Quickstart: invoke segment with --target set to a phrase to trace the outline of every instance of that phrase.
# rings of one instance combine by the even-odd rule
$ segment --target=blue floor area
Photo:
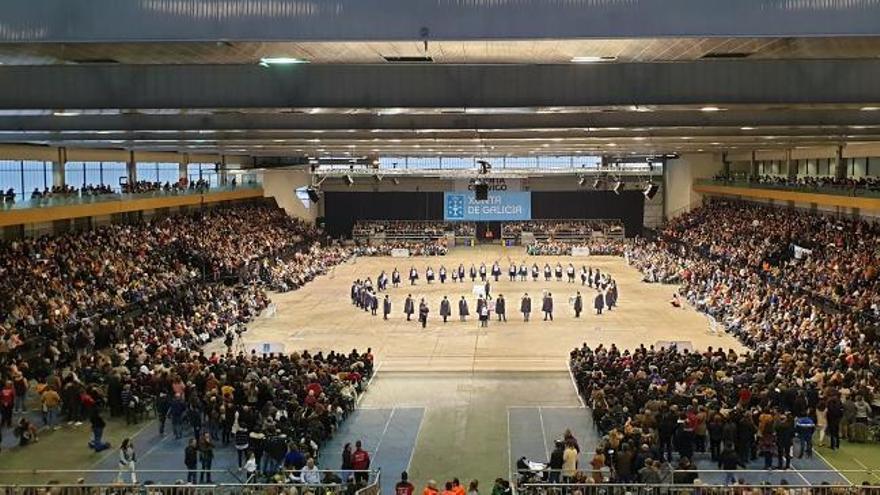
[[[592,417],[589,409],[577,408],[543,407],[510,407],[508,413],[510,442],[511,472],[515,472],[517,460],[524,456],[535,462],[548,462],[556,439],[562,438],[566,429],[570,429],[582,448],[578,465],[587,466],[599,439],[592,423]]]
[[[171,473],[161,471],[178,471],[185,470],[184,459],[184,450],[192,434],[192,430],[186,430],[183,438],[176,440],[171,432],[170,423],[166,425],[165,435],[159,435],[157,421],[148,421],[145,426],[134,438],[134,442],[137,461],[136,466],[138,482],[151,481],[155,483],[169,484],[186,479],[186,473],[182,472]],[[237,453],[232,445],[223,446],[221,441],[215,442],[214,458],[212,468],[212,481],[220,483],[237,483],[244,480],[237,463]],[[117,476],[116,470],[118,466],[118,445],[114,445],[92,469],[115,471],[97,474],[86,480],[90,482],[103,483],[115,481]],[[130,476],[126,474],[123,481],[130,481]]]
[[[381,469],[383,478],[383,493],[394,494],[394,482],[402,471],[407,470],[413,454],[419,430],[426,410],[420,407],[412,408],[407,407],[387,409],[361,409],[354,412],[346,421],[334,437],[322,450],[318,464],[325,469],[339,469],[341,464],[341,454],[346,443],[354,444],[359,439],[372,457],[372,468]]]
[[[522,455],[533,461],[547,462],[555,439],[561,437],[566,428],[570,428],[582,447],[579,462],[580,469],[587,470],[599,440],[598,433],[593,426],[589,409],[544,407],[510,407],[508,413],[510,444],[511,472],[515,471],[516,462]],[[848,484],[846,480],[818,456],[814,455],[812,458],[792,459],[792,469],[783,471],[763,471],[763,458],[750,462],[746,468],[757,472],[736,471],[733,475],[749,484],[761,484],[766,482],[778,484],[784,480],[791,485],[820,485],[824,483],[835,485]],[[709,452],[695,454],[695,461],[699,469],[717,472],[705,472],[700,474],[700,479],[707,484],[723,484],[725,480],[725,473],[719,471],[718,465],[710,460]]]
[[[779,484],[784,480],[791,485],[819,485],[825,483],[837,485],[849,483],[829,465],[815,454],[811,459],[806,457],[802,459],[792,458],[791,470],[775,470],[767,471],[763,470],[763,458],[747,463],[747,470],[760,472],[733,472],[737,479],[742,479],[748,484],[760,484],[766,482],[773,484]],[[694,458],[699,469],[712,470],[719,470],[718,464],[711,461],[708,453],[697,453]],[[707,472],[700,475],[700,479],[707,483],[714,484],[724,484],[725,474],[721,472]],[[808,472],[810,471],[826,471],[824,472]],[[776,464],[776,459],[774,459],[774,467]]]

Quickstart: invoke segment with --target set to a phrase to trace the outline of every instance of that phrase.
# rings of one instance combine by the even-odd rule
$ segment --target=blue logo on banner
[[[531,201],[530,192],[489,191],[488,199],[484,201],[476,201],[474,193],[445,192],[445,220],[456,221],[496,221],[531,220]]]
[[[465,218],[465,204],[466,202],[464,194],[453,194],[447,193],[446,200],[446,220],[461,220]]]

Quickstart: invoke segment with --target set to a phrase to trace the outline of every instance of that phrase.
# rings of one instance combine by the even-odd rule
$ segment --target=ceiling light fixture
[[[713,112],[722,111],[723,109],[719,107],[715,106],[705,106],[699,109],[704,112]]]
[[[264,57],[260,59],[259,65],[265,67],[272,65],[285,65],[304,64],[309,63],[309,61],[297,58],[291,57]]]
[[[744,126],[739,129],[741,130],[747,131],[749,130],[753,130],[756,128],[754,127],[748,126]]]
[[[860,111],[876,111],[880,110],[880,107],[876,106],[864,106],[866,107],[861,107]]]
[[[81,113],[77,111],[70,111],[61,110],[53,112],[53,116],[60,117],[68,117],[77,116],[81,115]]]

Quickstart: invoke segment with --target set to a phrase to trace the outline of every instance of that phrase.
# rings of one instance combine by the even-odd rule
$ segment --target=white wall
[[[668,161],[665,169],[666,177],[666,190],[665,213],[667,218],[673,218],[701,204],[702,200],[702,194],[694,192],[692,186],[695,179],[700,178],[710,178],[722,171],[723,165],[720,156],[708,153],[690,154],[681,155],[680,158]]]
[[[297,196],[295,192],[297,188],[309,185],[311,181],[309,172],[305,170],[297,170],[282,169],[278,170],[264,170],[262,183],[265,197],[274,197],[278,205],[290,215],[312,222],[319,216],[319,205],[310,202],[308,209]]]

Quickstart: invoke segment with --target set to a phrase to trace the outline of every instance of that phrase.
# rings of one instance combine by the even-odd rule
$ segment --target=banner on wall
[[[468,191],[473,192],[475,183],[479,181],[487,184],[490,192],[494,191],[501,192],[517,192],[522,190],[522,182],[520,179],[498,178],[473,178],[469,179],[461,179],[455,181],[454,189],[457,191]]]
[[[444,219],[448,221],[500,221],[531,220],[531,192],[494,191],[490,188],[487,201],[476,201],[474,193],[470,192],[444,192]]]

